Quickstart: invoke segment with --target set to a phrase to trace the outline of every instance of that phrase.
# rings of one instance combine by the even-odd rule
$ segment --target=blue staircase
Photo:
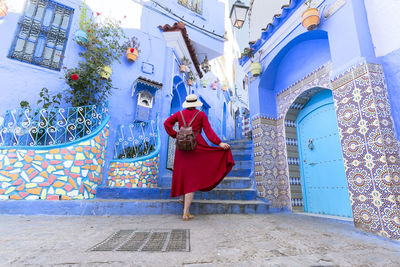
[[[158,188],[131,188],[109,187],[104,186],[97,189],[96,199],[92,200],[74,201],[32,201],[28,207],[25,205],[17,205],[22,202],[12,202],[16,205],[5,205],[2,209],[2,213],[7,214],[27,214],[72,215],[131,215],[166,214],[182,214],[182,204],[179,203],[177,198],[170,198],[171,178],[160,180]],[[252,161],[251,162],[252,146],[251,141],[245,140],[238,140],[230,142],[234,159],[236,164],[228,176],[213,190],[209,192],[196,192],[190,211],[194,214],[250,214],[269,213],[269,208],[268,203],[257,199],[257,195],[255,187],[250,177]]]

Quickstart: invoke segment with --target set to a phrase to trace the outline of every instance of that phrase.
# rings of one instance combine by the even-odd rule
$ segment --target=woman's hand
[[[230,149],[230,145],[226,143],[221,142],[219,145],[219,146],[225,150],[226,150]]]

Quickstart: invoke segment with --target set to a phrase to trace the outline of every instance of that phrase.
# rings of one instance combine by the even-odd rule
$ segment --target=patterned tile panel
[[[108,174],[107,186],[119,187],[134,188],[150,188],[157,187],[157,184],[159,172],[159,154],[157,156],[143,161],[139,161],[133,162],[115,161],[111,162]]]
[[[45,149],[0,149],[0,199],[27,200],[35,200],[39,199],[48,200],[91,199],[95,197],[97,185],[101,185],[103,169],[105,161],[105,153],[109,132],[108,124],[98,135],[91,139],[69,146],[60,146],[59,148]]]

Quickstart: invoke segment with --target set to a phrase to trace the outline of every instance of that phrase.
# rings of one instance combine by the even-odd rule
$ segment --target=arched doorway
[[[174,76],[173,90],[173,94],[171,103],[170,114],[171,115],[181,110],[182,104],[184,102],[187,95],[187,90],[185,84],[182,79],[178,76]],[[168,139],[168,146],[167,165],[167,169],[173,169],[174,158],[175,152],[175,139],[174,139],[170,137]],[[178,126],[177,123],[174,127],[175,130],[178,130]]]
[[[319,88],[314,89],[299,96],[291,106],[285,118],[286,130],[286,137],[288,153],[289,175],[291,180],[298,179],[297,183],[291,181],[291,194],[293,209],[318,214],[322,214],[346,217],[352,217],[350,201],[343,161],[343,158],[332,94],[331,90],[326,90]]]

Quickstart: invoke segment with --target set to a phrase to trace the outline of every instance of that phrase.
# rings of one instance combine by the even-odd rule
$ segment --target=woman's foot
[[[184,220],[182,221],[187,221],[193,219],[195,216],[191,214],[187,213],[185,213],[182,218]]]

